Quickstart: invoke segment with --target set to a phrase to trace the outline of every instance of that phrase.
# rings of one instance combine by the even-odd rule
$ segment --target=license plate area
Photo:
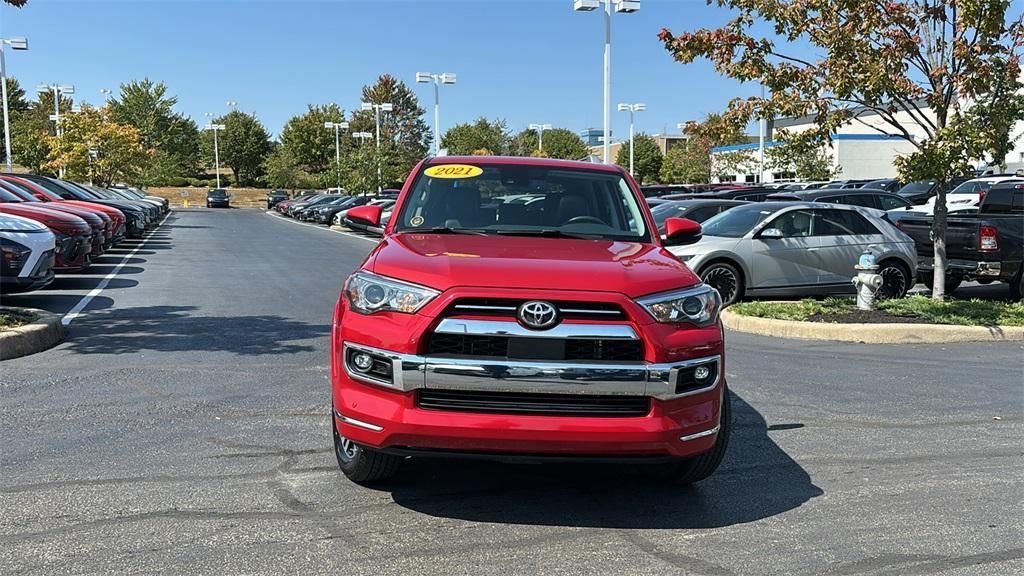
[[[537,338],[521,338],[511,337],[508,342],[508,358],[513,359],[544,360],[563,360],[565,356],[565,341],[561,339]]]

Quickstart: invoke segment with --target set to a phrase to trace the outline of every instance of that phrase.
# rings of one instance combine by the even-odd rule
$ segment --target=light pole
[[[381,112],[393,112],[393,103],[379,103],[361,102],[361,110],[366,111],[373,110],[375,115],[375,126],[376,130],[375,134],[377,154],[377,168],[378,192],[382,192],[381,173],[381,165],[379,152],[380,148],[380,116]]]
[[[634,175],[634,113],[645,111],[646,107],[645,103],[618,103],[618,111],[628,111],[630,116],[629,140],[630,144],[629,163],[629,170],[631,175]]]
[[[204,114],[211,120],[203,129],[212,131],[214,136],[214,149],[215,163],[216,183],[217,189],[221,189],[221,184],[219,168],[219,156],[218,133],[219,130],[225,130],[225,124],[217,124],[213,123],[213,114],[208,112]]]
[[[74,94],[75,90],[73,85],[61,85],[56,83],[51,85],[42,84],[37,85],[37,89],[42,92],[49,91],[53,92],[54,104],[54,114],[49,117],[55,122],[55,133],[58,139],[62,138],[63,130],[60,125],[60,107],[59,109],[60,98],[62,94]],[[62,165],[57,173],[60,178],[64,178],[64,168]]]
[[[101,94],[103,94],[106,100],[109,101],[111,97],[112,92],[110,89],[102,88],[99,90]]]
[[[542,153],[543,149],[543,131],[552,129],[552,124],[529,124],[528,128],[537,131],[538,135],[538,148]]]
[[[604,29],[605,33],[604,56],[604,85],[603,108],[603,134],[604,138],[603,157],[605,163],[610,163],[610,101],[611,81],[610,77],[611,59],[611,19],[612,9],[619,13],[632,13],[640,10],[640,0],[573,0],[573,7],[575,11],[593,11],[604,5]]]
[[[4,53],[4,45],[10,45],[12,50],[28,50],[28,42],[27,38],[20,37],[18,38],[4,39],[0,38],[0,90],[2,94],[3,125],[5,137],[5,153],[7,172],[13,172],[13,163],[11,149],[8,105],[7,84],[7,80]]]
[[[433,74],[428,72],[416,72],[416,83],[433,83],[435,99],[434,113],[433,152],[435,156],[439,154],[440,129],[439,124],[440,110],[439,97],[441,84],[456,84],[456,74],[452,73]]]
[[[335,134],[336,163],[338,192],[341,192],[341,176],[340,153],[340,131],[349,129],[349,124],[347,121],[337,122],[332,122],[328,121],[323,124],[326,129],[333,129]]]

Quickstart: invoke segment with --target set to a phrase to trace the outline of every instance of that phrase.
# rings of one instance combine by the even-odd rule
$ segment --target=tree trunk
[[[946,233],[947,227],[946,182],[939,182],[938,185],[931,233],[934,253],[933,264],[933,277],[932,300],[944,300],[945,295],[946,263]]]

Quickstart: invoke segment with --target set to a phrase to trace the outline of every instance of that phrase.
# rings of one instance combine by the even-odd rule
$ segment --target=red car
[[[379,244],[347,280],[334,312],[332,335],[332,432],[340,470],[357,483],[379,480],[394,474],[405,456],[455,456],[571,460],[580,459],[639,464],[659,478],[690,484],[711,475],[722,459],[729,435],[730,413],[725,379],[724,338],[719,320],[720,296],[666,250],[635,182],[618,166],[544,159],[475,157],[437,157],[421,162],[407,180]],[[672,217],[666,221],[666,244],[688,244],[700,239],[700,224]],[[380,206],[353,208],[347,216],[377,227],[381,220]]]
[[[62,211],[49,209],[23,202],[19,200],[10,201],[9,198],[16,198],[5,190],[0,190],[0,213],[19,216],[45,224],[56,235],[56,249],[54,269],[58,271],[82,271],[91,264],[90,256],[96,234],[102,234],[102,231],[96,231],[82,218]]]
[[[13,185],[19,190],[29,192],[37,200],[47,205],[83,208],[105,216],[111,220],[109,239],[105,245],[108,248],[124,239],[126,232],[125,222],[126,218],[123,212],[115,208],[99,204],[74,200],[66,200],[37,185],[29,180],[6,174],[0,174],[0,180]]]
[[[92,229],[92,245],[89,257],[101,256],[110,245],[109,241],[111,233],[111,219],[105,215],[88,209],[57,204],[46,205],[38,200],[30,193],[9,182],[0,179],[0,203],[13,202],[62,212],[76,216],[86,221]]]

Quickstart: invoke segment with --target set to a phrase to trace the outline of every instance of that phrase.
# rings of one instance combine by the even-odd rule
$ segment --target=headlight
[[[365,272],[356,272],[347,280],[344,291],[350,306],[359,313],[368,314],[380,311],[392,311],[406,313],[414,313],[439,294],[436,290]]]
[[[721,305],[721,298],[717,290],[705,284],[687,289],[657,294],[636,300],[659,322],[689,322],[701,327],[708,327],[717,321]]]

